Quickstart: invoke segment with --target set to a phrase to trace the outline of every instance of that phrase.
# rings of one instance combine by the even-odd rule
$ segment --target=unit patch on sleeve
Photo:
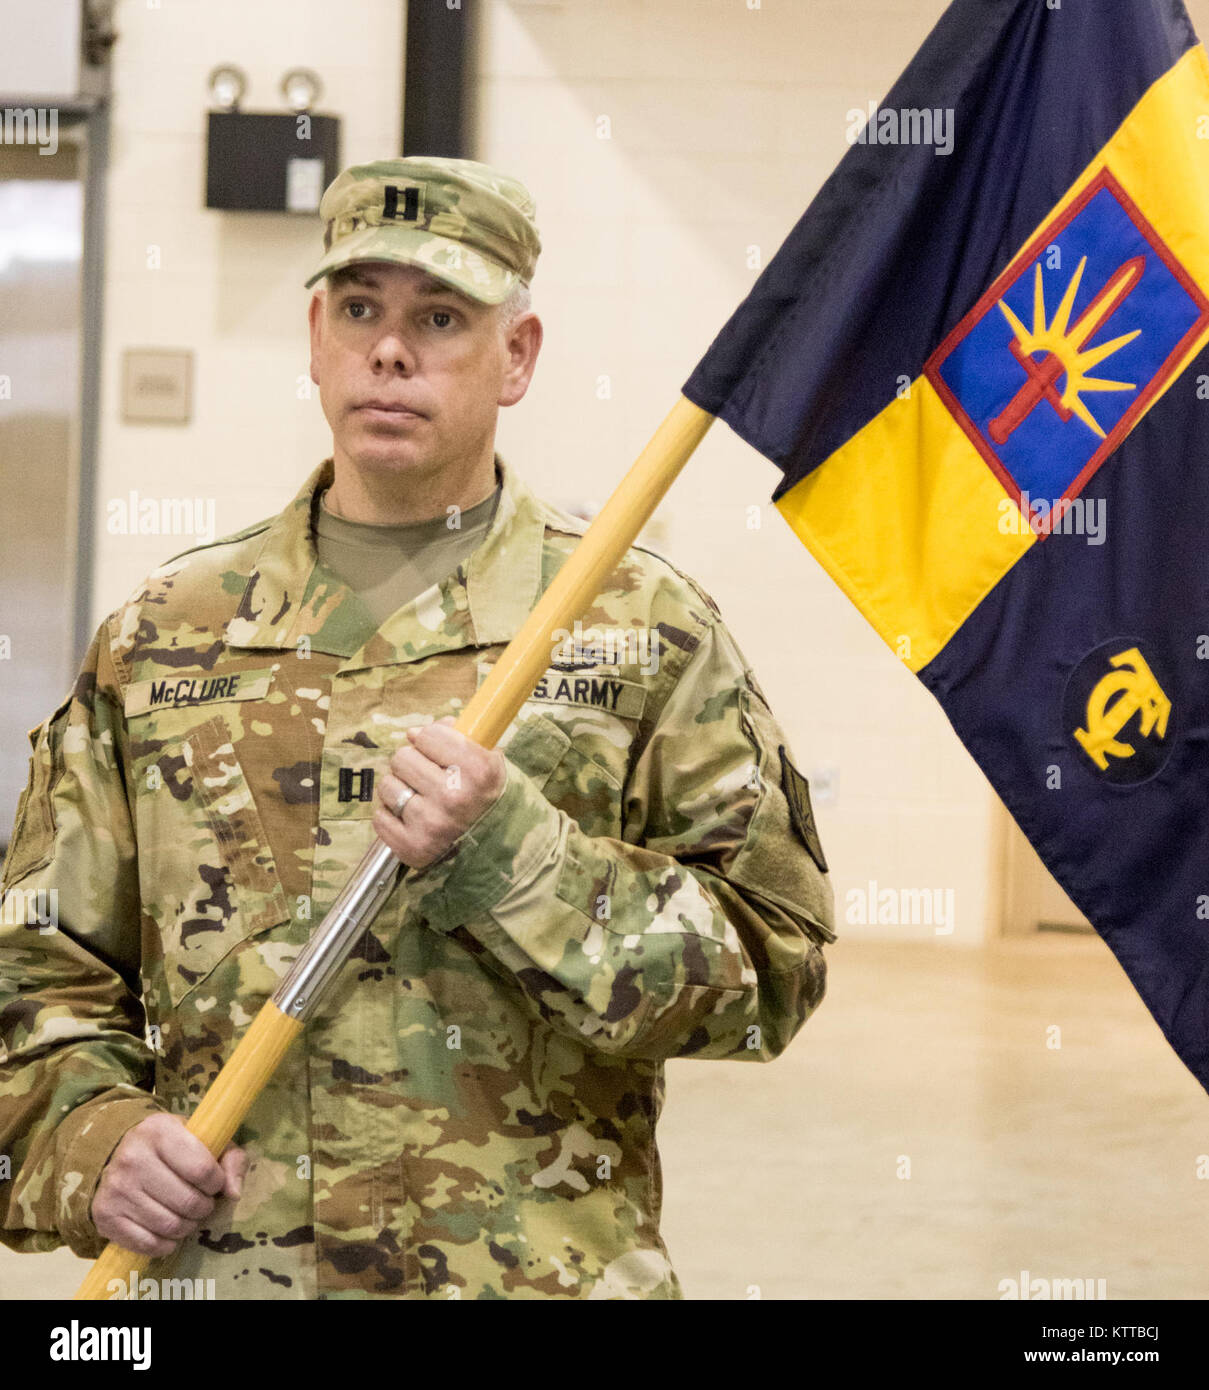
[[[790,817],[795,830],[821,872],[827,873],[828,869],[811,806],[808,780],[791,764],[784,745],[780,745],[779,750],[782,772],[782,788],[789,806]]]

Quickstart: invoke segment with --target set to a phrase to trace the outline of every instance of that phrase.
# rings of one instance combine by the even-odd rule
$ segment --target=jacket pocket
[[[32,754],[29,760],[28,778],[18,802],[12,835],[0,882],[6,888],[48,863],[52,857],[56,830],[52,806],[55,782],[62,769],[60,751],[62,731],[74,696],[69,694],[46,720],[27,732]]]
[[[622,823],[622,781],[626,768],[625,750],[616,749],[612,768],[586,751],[575,737],[575,724],[568,729],[556,714],[542,711],[519,721],[511,738],[499,745],[507,758],[524,771],[553,805],[567,813],[587,835],[620,837]]]
[[[142,764],[136,801],[136,817],[143,912],[156,924],[168,993],[174,1007],[210,974],[240,942],[289,920],[289,910],[258,810],[236,753],[229,726],[217,713],[176,737],[157,744]]]
[[[571,746],[571,740],[555,721],[541,714],[518,718],[510,727],[498,745],[505,755],[541,789]]]

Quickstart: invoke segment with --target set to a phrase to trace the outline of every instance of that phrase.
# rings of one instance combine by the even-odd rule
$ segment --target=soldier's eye
[[[434,323],[439,327],[444,327],[453,322],[453,317],[448,311],[442,310],[435,310],[432,315]],[[439,320],[444,320],[444,322],[439,322]]]
[[[358,301],[354,300],[348,302],[345,306],[347,312],[354,318],[360,318],[364,316],[363,314],[355,311],[362,310],[367,312],[367,307],[363,301]]]

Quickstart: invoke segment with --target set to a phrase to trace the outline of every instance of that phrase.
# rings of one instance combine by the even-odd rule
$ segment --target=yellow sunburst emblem
[[[1136,390],[1137,384],[1087,376],[1088,371],[1140,336],[1140,329],[1123,334],[1095,348],[1084,350],[1084,344],[1103,326],[1140,280],[1145,266],[1145,256],[1135,256],[1121,265],[1074,323],[1068,327],[1075,300],[1087,261],[1084,255],[1073,275],[1051,322],[1047,324],[1041,264],[1035,266],[1033,325],[1031,332],[1002,298],[997,302],[1015,335],[1010,347],[1029,378],[1004,410],[990,424],[989,435],[1000,446],[1042,400],[1048,400],[1064,422],[1075,414],[1102,439],[1106,434],[1081,397],[1084,392]],[[1064,372],[1067,379],[1060,397],[1055,385]]]

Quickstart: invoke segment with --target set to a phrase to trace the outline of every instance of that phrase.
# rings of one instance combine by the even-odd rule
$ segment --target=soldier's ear
[[[326,308],[326,293],[317,289],[312,296],[308,310],[308,318],[311,356],[309,369],[311,379],[316,385],[320,384],[318,369],[318,358],[321,347],[323,322]]]
[[[522,400],[531,381],[543,338],[543,326],[536,313],[531,310],[519,316],[509,329],[505,341],[506,365],[498,402],[499,406],[510,406]]]

